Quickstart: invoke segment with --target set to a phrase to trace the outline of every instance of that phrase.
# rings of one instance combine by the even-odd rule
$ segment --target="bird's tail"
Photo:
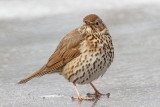
[[[28,82],[30,80],[35,77],[39,77],[45,75],[43,74],[47,74],[43,71],[45,71],[46,66],[43,66],[42,68],[36,71],[29,75],[25,78],[18,82],[17,84],[20,84]]]

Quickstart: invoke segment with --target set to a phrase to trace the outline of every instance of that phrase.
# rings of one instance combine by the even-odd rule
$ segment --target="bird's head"
[[[99,33],[103,31],[106,27],[102,20],[96,15],[95,14],[91,14],[87,16],[83,19],[83,21],[85,24],[83,25],[87,26],[88,30],[87,28],[88,32],[92,32],[95,33],[99,32]]]

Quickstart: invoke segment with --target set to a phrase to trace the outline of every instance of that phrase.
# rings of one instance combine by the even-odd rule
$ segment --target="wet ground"
[[[95,11],[104,21],[108,27],[112,36],[115,49],[115,58],[113,63],[103,77],[93,82],[100,91],[104,93],[110,92],[111,94],[110,98],[103,96],[93,101],[72,101],[71,97],[76,95],[72,84],[67,82],[62,76],[57,74],[51,75],[47,75],[41,78],[36,78],[23,85],[17,85],[16,82],[17,82],[29,74],[38,69],[44,64],[52,53],[63,36],[74,28],[82,25],[82,18],[91,11],[65,14],[63,14],[30,19],[12,19],[8,20],[2,19],[0,21],[0,89],[0,107],[55,107],[53,106],[61,107],[77,107],[75,106],[88,107],[94,106],[99,107],[160,107],[160,12],[160,6],[157,4],[145,4],[132,7],[111,9],[109,10],[99,10]],[[88,85],[78,86],[78,87],[84,97],[89,92],[94,92]],[[54,95],[51,97],[42,98],[48,95]]]

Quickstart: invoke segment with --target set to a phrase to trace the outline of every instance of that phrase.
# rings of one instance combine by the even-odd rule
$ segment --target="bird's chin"
[[[89,26],[87,26],[86,31],[91,33],[92,31],[93,33],[93,28],[92,28]]]

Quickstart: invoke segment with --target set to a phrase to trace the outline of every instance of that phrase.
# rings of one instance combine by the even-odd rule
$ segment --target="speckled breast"
[[[96,79],[98,79],[99,76],[103,75],[106,71],[107,69],[110,65],[113,59],[112,58],[110,55],[114,54],[112,52],[111,54],[111,49],[108,39],[110,39],[102,36],[104,38],[99,41],[100,42],[95,42],[97,43],[96,45],[94,41],[98,41],[93,39],[89,41],[86,40],[82,42],[80,49],[80,50],[82,54],[76,58],[71,61],[63,68],[62,73],[65,77],[67,79],[71,82],[78,84],[86,84],[91,82]],[[91,42],[92,44],[89,43]]]

